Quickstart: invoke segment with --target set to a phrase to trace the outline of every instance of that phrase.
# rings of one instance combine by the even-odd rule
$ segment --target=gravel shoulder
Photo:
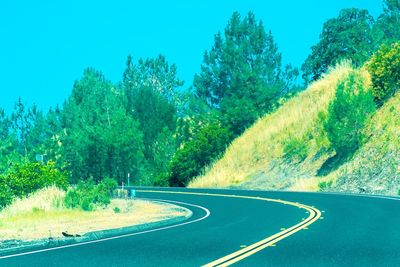
[[[136,199],[132,200],[122,199],[114,199],[106,209],[102,209],[91,212],[86,212],[78,210],[63,210],[47,212],[33,211],[29,214],[17,215],[6,218],[0,218],[0,255],[7,254],[21,250],[37,248],[45,248],[74,243],[87,241],[104,238],[111,236],[130,233],[176,223],[187,219],[192,215],[191,211],[185,208],[167,203]],[[66,237],[62,234],[63,232],[72,236]]]

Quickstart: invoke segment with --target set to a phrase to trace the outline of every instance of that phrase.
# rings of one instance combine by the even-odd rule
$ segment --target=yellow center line
[[[287,229],[281,231],[275,234],[257,242],[251,245],[234,252],[205,265],[202,267],[224,266],[228,266],[233,264],[262,250],[267,247],[275,245],[279,241],[290,236],[299,231],[304,229],[308,229],[308,226],[318,220],[321,216],[321,212],[314,207],[298,203],[299,202],[293,202],[276,199],[259,197],[236,195],[205,193],[188,192],[168,191],[146,190],[136,190],[139,192],[156,193],[179,194],[223,197],[247,199],[252,199],[289,205],[304,209],[309,212],[309,216],[297,224]]]

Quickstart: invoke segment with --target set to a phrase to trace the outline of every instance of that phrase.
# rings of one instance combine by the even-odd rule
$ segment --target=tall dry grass
[[[10,205],[3,209],[0,213],[0,218],[15,216],[20,214],[29,213],[33,211],[42,211],[47,212],[55,210],[60,210],[64,209],[64,205],[65,191],[62,190],[54,186],[39,190],[32,194],[27,197],[21,199],[17,199]]]
[[[223,157],[206,170],[205,175],[195,178],[189,185],[189,187],[226,187],[240,183],[251,177],[255,174],[269,169],[272,162],[284,156],[284,147],[288,140],[299,140],[299,142],[306,142],[307,147],[308,159],[312,158],[323,146],[329,146],[329,142],[326,137],[322,128],[320,119],[321,113],[327,113],[328,106],[329,102],[333,99],[338,81],[344,77],[352,68],[350,62],[343,62],[331,70],[319,80],[313,83],[304,91],[281,106],[278,110],[260,119],[240,137],[235,140],[227,149]],[[369,76],[366,71],[362,71],[367,81],[370,81]]]
[[[83,234],[87,232],[108,229],[117,228],[152,222],[174,217],[187,215],[187,211],[179,208],[173,205],[140,200],[120,199],[113,199],[108,207],[89,212],[78,209],[69,209],[64,206],[64,202],[65,192],[55,187],[50,187],[38,191],[25,198],[16,200],[9,206],[0,212],[0,248],[3,240],[29,240],[49,238],[62,238],[62,232],[66,231],[71,234]]]

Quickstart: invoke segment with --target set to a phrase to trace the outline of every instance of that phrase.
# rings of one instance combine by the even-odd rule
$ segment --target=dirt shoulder
[[[190,216],[190,211],[178,206],[164,203],[147,201],[138,199],[130,200],[114,199],[106,209],[101,209],[91,212],[87,212],[79,210],[72,210],[64,209],[48,211],[38,210],[33,210],[27,213],[14,215],[0,218],[0,249],[6,248],[15,243],[27,241],[44,240],[65,239],[61,232],[67,232],[68,234],[84,236],[88,233],[105,230],[136,226],[136,225],[149,224],[160,221],[166,221],[173,218],[184,218]]]

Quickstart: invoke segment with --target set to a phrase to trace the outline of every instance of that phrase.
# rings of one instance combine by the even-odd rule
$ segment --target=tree
[[[26,161],[22,163],[15,163],[5,175],[0,177],[0,183],[1,187],[0,192],[0,208],[1,208],[11,203],[11,200],[15,197],[25,197],[29,194],[42,188],[54,185],[64,190],[68,188],[67,175],[63,172],[58,170],[55,166],[53,162],[49,162],[46,164]]]
[[[359,70],[354,70],[338,84],[336,94],[334,99],[330,104],[328,110],[328,115],[327,120],[324,126],[329,140],[338,157],[341,158],[345,158],[352,155],[360,146],[363,138],[363,131],[366,121],[375,110],[375,105],[372,94],[371,89],[365,86],[363,77]]]
[[[45,142],[42,144],[42,153],[46,155],[47,160],[51,160],[56,162],[57,166],[61,168],[65,167],[61,161],[62,155],[61,137],[64,136],[63,125],[63,113],[58,104],[54,109],[50,108],[45,117],[45,122],[46,126],[44,130],[45,130],[46,138]]]
[[[33,105],[29,110],[32,120],[32,124],[28,136],[30,142],[29,153],[28,153],[31,160],[33,160],[36,154],[42,155],[46,154],[44,144],[50,139],[52,134],[48,131],[50,130],[47,124],[46,117],[43,112],[38,109],[36,105]]]
[[[184,145],[174,156],[171,162],[170,172],[171,171],[169,180],[171,186],[184,186],[194,177],[200,174],[206,166],[210,164],[225,151],[227,145],[231,139],[231,134],[227,129],[221,128],[221,126],[217,124],[213,124],[203,127],[195,137]]]
[[[143,133],[144,155],[146,162],[148,176],[153,178],[161,172],[165,172],[165,167],[170,160],[176,148],[175,144],[172,140],[176,131],[177,109],[181,104],[181,100],[179,96],[178,89],[184,84],[176,76],[176,65],[169,65],[165,58],[161,55],[154,59],[140,59],[135,65],[132,61],[132,56],[128,57],[126,69],[123,78],[123,87],[126,98],[126,108],[131,117],[137,119]],[[161,139],[167,143],[160,144]],[[165,146],[160,149],[160,145]]]
[[[30,133],[32,129],[34,117],[31,110],[26,108],[20,97],[16,103],[15,102],[14,110],[11,116],[11,126],[14,132],[17,137],[18,143],[19,144],[18,149],[19,153],[25,157],[28,157],[28,153],[29,153],[32,147],[31,139],[30,137]]]
[[[114,178],[123,181],[129,172],[134,177],[140,178],[143,158],[143,135],[139,128],[139,123],[127,114],[124,105],[124,96],[122,91],[104,78],[101,73],[92,69],[87,69],[80,80],[76,82],[71,95],[64,105],[64,123],[65,133],[61,139],[63,150],[63,161],[67,163],[67,169],[71,172],[74,183],[81,178],[85,179],[92,178],[97,182],[106,177]]]
[[[400,42],[397,42],[390,45],[384,44],[382,45],[379,50],[374,53],[367,65],[367,69],[371,75],[373,85],[372,90],[373,95],[378,105],[382,105],[385,101],[391,97],[399,90],[400,80]]]
[[[6,171],[12,162],[18,162],[20,159],[17,149],[18,144],[16,136],[11,132],[11,125],[12,123],[9,117],[5,113],[4,109],[0,108],[0,175]]]
[[[234,12],[223,35],[217,32],[214,39],[214,44],[210,51],[205,52],[200,74],[194,76],[194,87],[196,96],[203,100],[211,109],[218,110],[223,125],[238,135],[259,117],[270,111],[275,101],[286,91],[290,89],[291,83],[295,78],[297,71],[293,72],[291,67],[287,68],[288,79],[284,79],[280,54],[272,36],[271,32],[267,33],[264,28],[263,23],[257,21],[253,13],[249,12],[245,18],[241,20],[240,13]],[[246,114],[241,113],[242,106],[246,107]]]
[[[350,59],[355,66],[360,67],[370,56],[374,49],[374,43],[371,31],[374,21],[373,17],[367,11],[362,9],[351,8],[341,10],[337,18],[330,19],[324,23],[323,29],[318,43],[311,48],[312,52],[307,58],[301,68],[303,72],[303,78],[306,83],[316,80],[331,67],[346,59]]]
[[[400,0],[384,0],[384,10],[382,14],[378,18],[373,28],[373,32],[375,44],[375,49],[378,49],[381,44],[390,44],[396,41],[400,40]]]

